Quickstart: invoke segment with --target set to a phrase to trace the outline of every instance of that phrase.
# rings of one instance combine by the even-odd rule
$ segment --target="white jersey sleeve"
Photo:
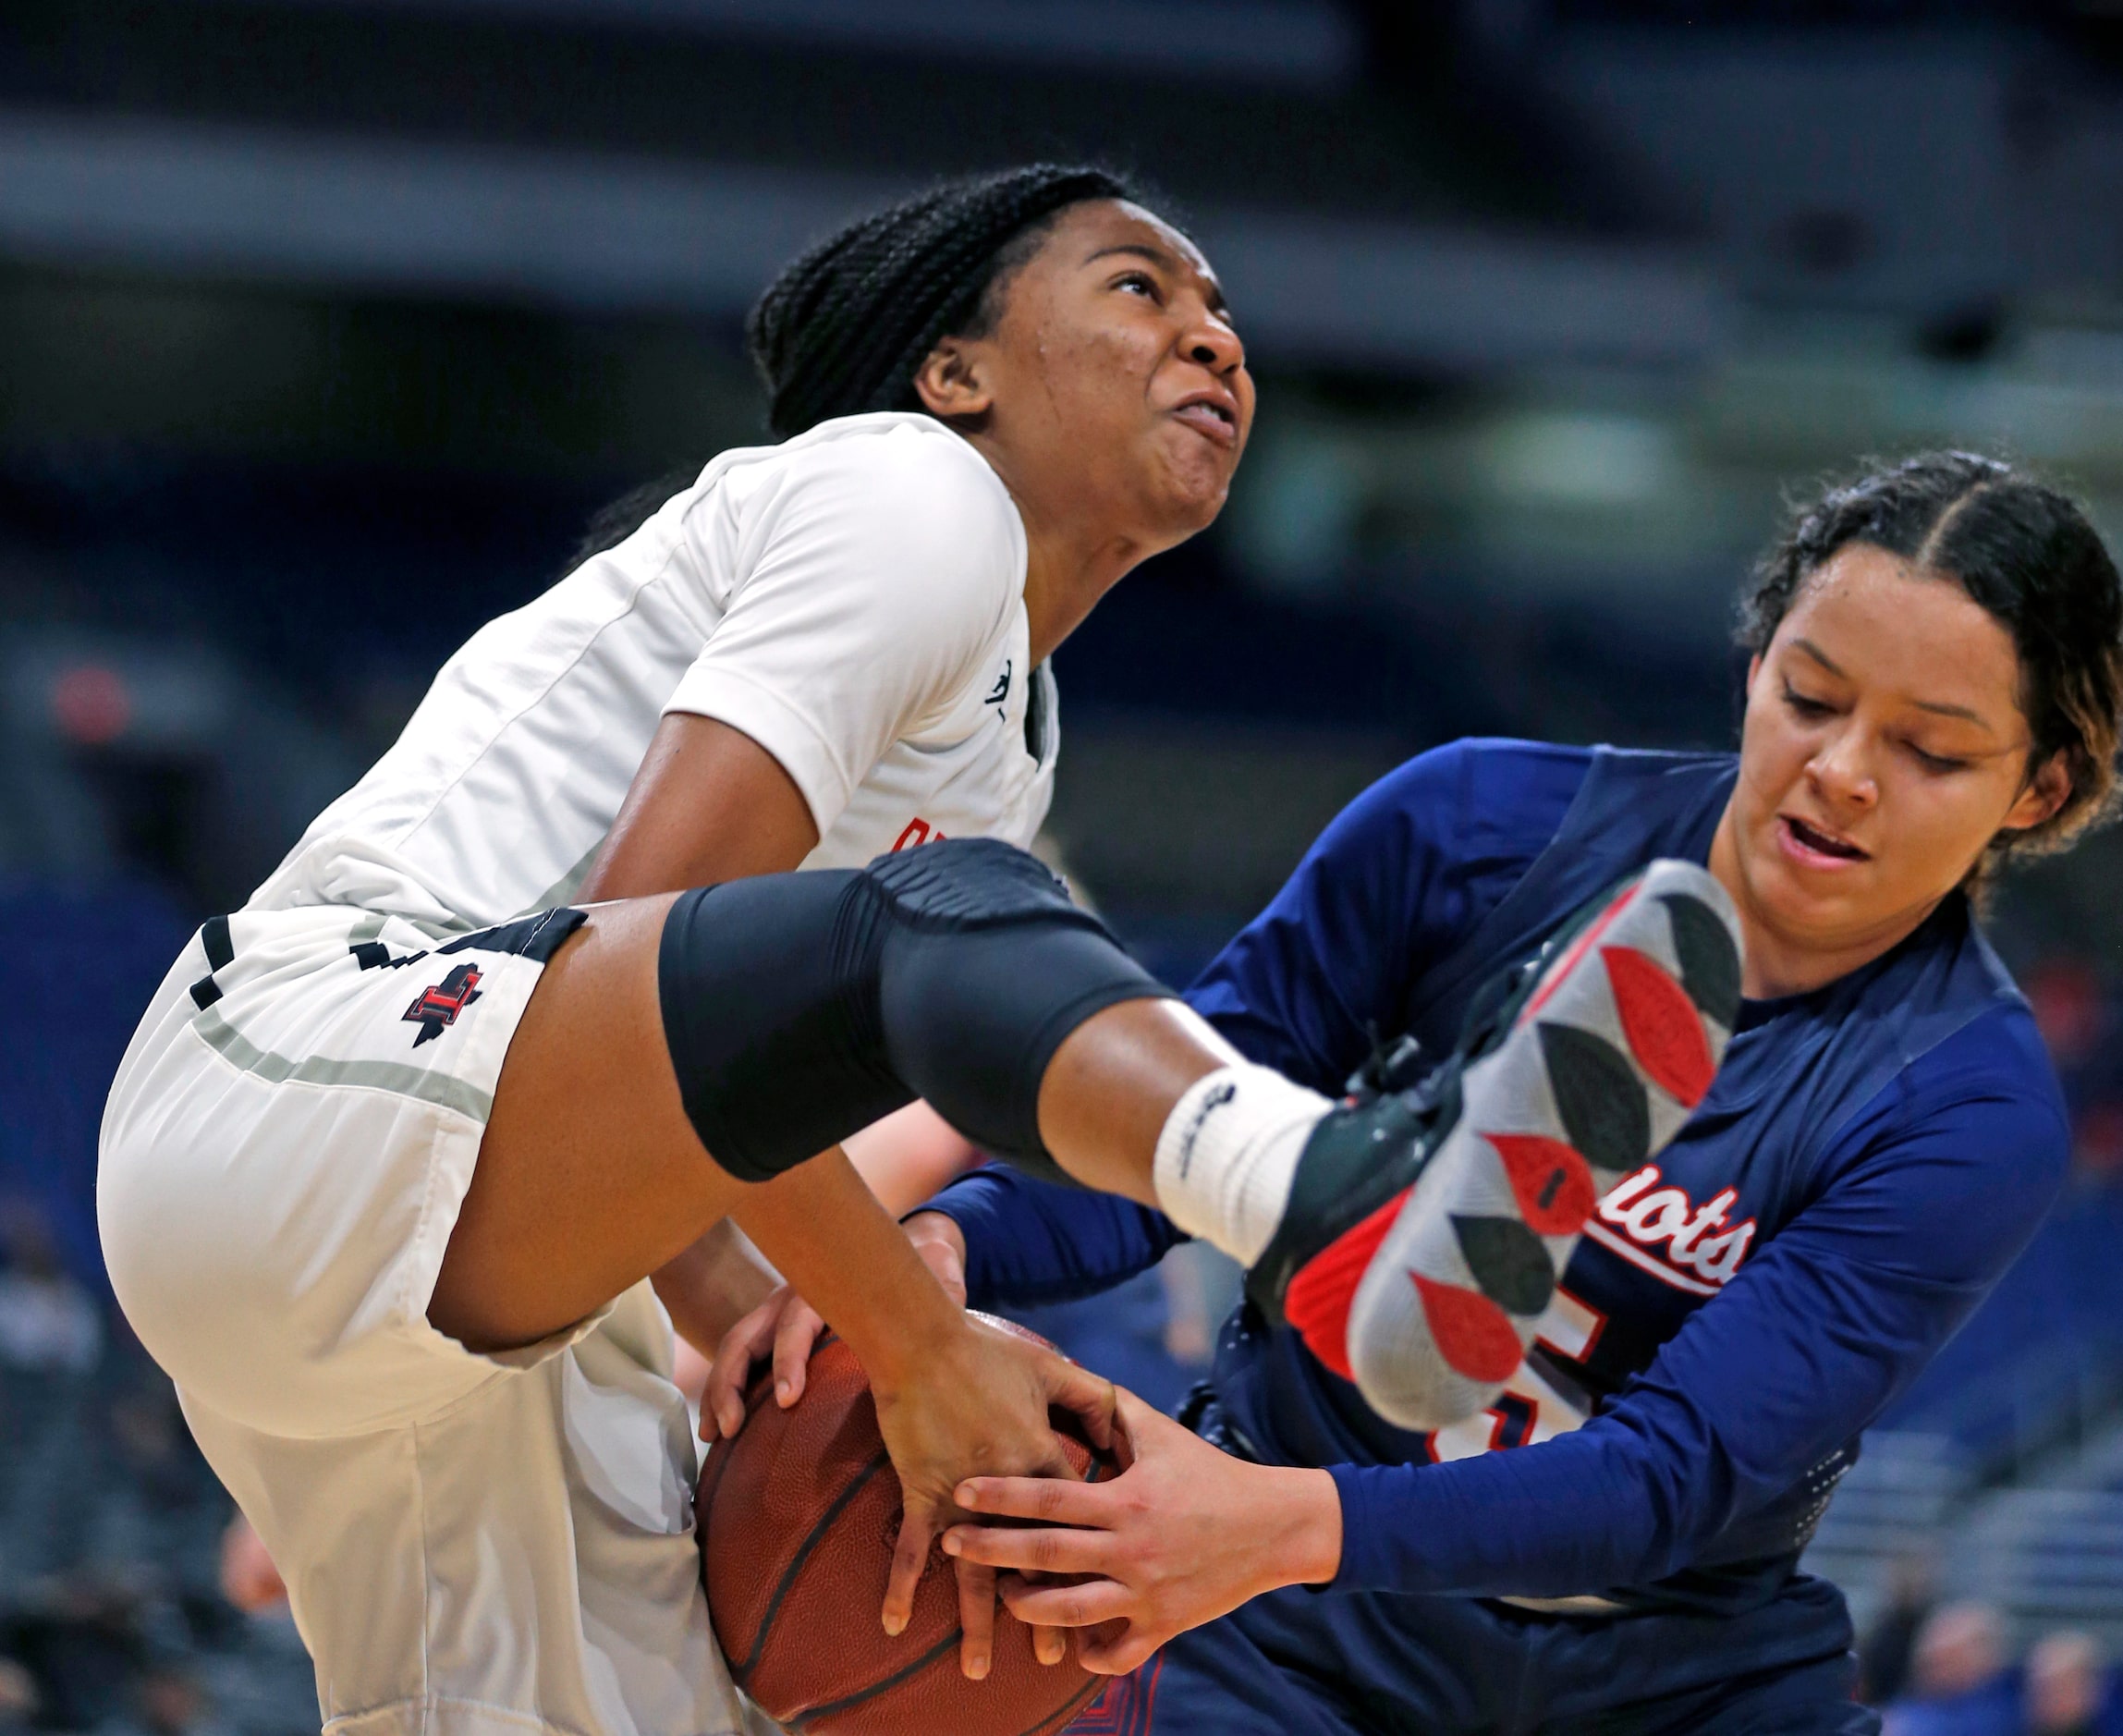
[[[986,679],[985,663],[1022,594],[1027,556],[1022,521],[999,480],[977,453],[956,438],[910,432],[903,436],[823,444],[795,456],[736,519],[689,515],[685,537],[735,536],[744,547],[695,551],[706,562],[723,555],[741,576],[720,621],[663,708],[715,718],[741,730],[769,751],[800,789],[822,838],[895,740],[915,741],[954,715],[969,682]]]

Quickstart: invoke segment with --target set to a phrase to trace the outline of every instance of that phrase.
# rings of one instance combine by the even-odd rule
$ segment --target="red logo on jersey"
[[[403,1015],[404,1021],[422,1026],[412,1045],[416,1047],[439,1036],[444,1028],[454,1024],[460,1013],[480,996],[477,986],[482,975],[476,966],[467,963],[454,967],[440,984],[425,988]]]
[[[940,830],[933,829],[929,823],[918,817],[910,820],[894,844],[890,853],[895,853],[933,841],[944,841],[946,837]]]
[[[1758,1226],[1752,1217],[1732,1225],[1729,1213],[1739,1198],[1735,1189],[1723,1189],[1699,1208],[1678,1186],[1658,1187],[1662,1173],[1657,1166],[1646,1166],[1625,1179],[1604,1196],[1584,1232],[1590,1239],[1663,1281],[1696,1295],[1714,1295],[1729,1281],[1748,1252]]]

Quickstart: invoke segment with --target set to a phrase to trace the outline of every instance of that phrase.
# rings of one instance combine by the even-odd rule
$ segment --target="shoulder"
[[[1007,624],[1023,593],[1027,551],[1021,518],[999,478],[973,447],[931,417],[895,413],[838,419],[775,447],[746,454],[744,466],[727,472],[726,555],[735,594],[786,609],[793,598],[813,624],[835,623],[869,643],[881,635],[908,657],[921,658],[935,651],[973,659]]]
[[[1983,1266],[1979,1253],[2001,1241],[2019,1245],[2047,1209],[2068,1172],[2072,1145],[2068,1111],[2052,1065],[2025,1003],[2016,996],[1996,997],[1962,1026],[1906,1062],[1888,1083],[1837,1132],[1824,1165],[1826,1185],[1861,1188],[1864,1194],[1898,1198],[1928,1226],[1940,1259],[1952,1267],[1954,1249],[1964,1251],[1970,1272]]]
[[[2016,996],[1999,996],[1966,1024],[1909,1061],[1897,1075],[1894,1094],[1902,1119],[1922,1118],[1973,1104],[1995,1105],[2024,1119],[2030,1142],[2056,1147],[2059,1160],[2068,1155],[2068,1118],[2062,1092],[2047,1050],[2027,1005]]]
[[[1510,739],[1468,738],[1433,749],[1406,761],[1358,797],[1336,821],[1335,830],[1352,839],[1410,832],[1450,841],[1457,850],[1473,854],[1538,852],[1553,836],[1583,783],[1593,758],[1594,750]]]
[[[775,449],[779,495],[785,502],[799,499],[860,515],[884,528],[959,543],[982,536],[1021,541],[1021,524],[1006,487],[974,447],[936,420],[914,413],[892,412],[838,419],[823,424]]]
[[[1460,924],[1473,913],[1458,900],[1457,893],[1480,894],[1476,901],[1485,909],[1549,846],[1588,772],[1593,751],[1538,742],[1496,739],[1464,739],[1419,754],[1386,775],[1351,801],[1320,836],[1292,886],[1299,888],[1333,886],[1345,894],[1360,892],[1372,909],[1421,910]]]
[[[2027,1008],[2002,998],[1905,1067],[1831,1142],[1812,1209],[1866,1237],[1873,1261],[1943,1284],[1991,1284],[2018,1257],[2056,1198],[2072,1162],[2072,1138],[2061,1094]]]
[[[1972,1105],[1997,1105],[2024,1121],[2030,1137],[2068,1146],[2068,1118],[2060,1084],[2029,1005],[1964,902],[1958,898],[1928,922],[1907,954],[1875,986],[1865,1003],[1881,1012],[1880,995],[1891,997],[1896,1012],[1909,1017],[1901,1036],[1907,1054],[1889,1088],[1867,1109],[1904,1123]]]

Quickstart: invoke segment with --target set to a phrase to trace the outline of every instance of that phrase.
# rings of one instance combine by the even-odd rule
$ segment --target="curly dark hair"
[[[1809,578],[1848,544],[1868,544],[1953,581],[2011,631],[2022,670],[2020,703],[2033,736],[2029,771],[2062,755],[2071,791],[2056,815],[2033,827],[1999,835],[1978,869],[1985,872],[2007,855],[2056,850],[2107,816],[2114,805],[2119,729],[2123,729],[2123,586],[2116,564],[2083,509],[2062,491],[2000,458],[1945,450],[1869,466],[1798,507],[1785,533],[1758,561],[1740,606],[1739,643],[1762,654]]]

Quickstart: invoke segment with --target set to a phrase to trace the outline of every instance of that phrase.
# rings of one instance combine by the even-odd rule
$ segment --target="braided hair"
[[[939,341],[947,335],[985,336],[1000,312],[1000,288],[1032,256],[1055,216],[1083,201],[1135,198],[1128,182],[1101,168],[1039,164],[983,176],[953,179],[843,228],[785,268],[756,302],[746,324],[749,350],[769,393],[769,426],[783,440],[832,418],[874,411],[920,409],[914,377]]]
[[[945,336],[986,336],[999,315],[1004,287],[1037,251],[1053,221],[1068,206],[1090,200],[1141,200],[1138,189],[1117,174],[1093,167],[1037,164],[998,173],[954,179],[848,226],[787,265],[758,299],[745,324],[749,353],[769,393],[769,428],[775,439],[788,439],[828,419],[878,410],[920,410],[914,376]],[[625,541],[699,474],[692,467],[677,470],[632,490],[596,512],[570,559],[569,569]]]

